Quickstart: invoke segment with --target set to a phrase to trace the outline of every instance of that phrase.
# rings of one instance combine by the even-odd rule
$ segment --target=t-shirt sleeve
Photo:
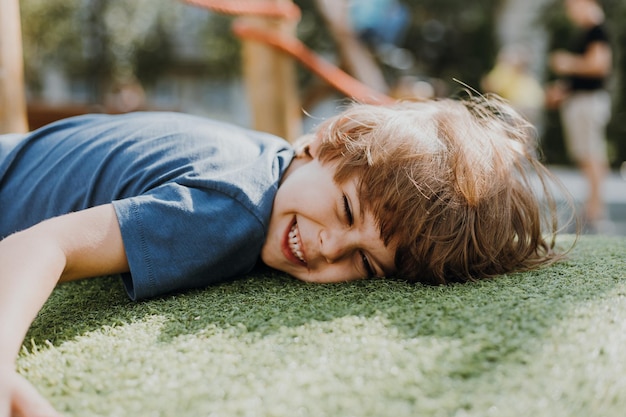
[[[602,26],[596,26],[589,31],[587,37],[587,41],[586,39],[587,45],[588,45],[595,42],[599,42],[608,43],[609,41],[608,36],[606,32]]]
[[[263,242],[265,232],[261,221],[247,208],[245,203],[223,191],[192,188],[175,183],[168,183],[152,190],[146,194],[113,202],[117,215],[131,272],[123,277],[124,284],[130,298],[134,300],[152,297],[174,291],[201,287],[247,273],[254,267]]]

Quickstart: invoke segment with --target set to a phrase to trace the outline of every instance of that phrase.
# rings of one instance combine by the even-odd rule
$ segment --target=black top
[[[609,44],[608,34],[606,28],[602,25],[598,25],[580,34],[572,45],[571,52],[578,54],[584,54],[593,43],[598,42]],[[584,91],[601,89],[604,87],[605,77],[596,77],[570,76],[569,79],[570,89],[573,91]]]

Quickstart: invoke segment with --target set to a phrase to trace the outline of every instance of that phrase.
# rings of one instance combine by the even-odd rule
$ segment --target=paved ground
[[[619,172],[613,171],[608,177],[604,187],[604,194],[607,204],[609,219],[608,224],[603,227],[602,233],[612,235],[621,235],[626,236],[626,179]],[[578,205],[584,202],[587,191],[587,186],[584,179],[576,169],[557,166],[550,166],[551,171],[557,175],[572,194]]]

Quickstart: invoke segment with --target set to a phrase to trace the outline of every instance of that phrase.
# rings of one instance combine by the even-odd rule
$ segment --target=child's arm
[[[9,417],[12,409],[26,411],[23,416],[36,415],[31,406],[41,402],[33,388],[16,374],[14,364],[24,337],[30,325],[58,282],[103,275],[125,272],[129,269],[116,216],[113,206],[109,204],[51,219],[8,237],[0,242],[0,380],[0,417]]]

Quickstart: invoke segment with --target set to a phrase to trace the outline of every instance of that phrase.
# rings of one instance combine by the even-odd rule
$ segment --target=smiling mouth
[[[290,250],[294,257],[298,259],[301,262],[306,265],[306,262],[302,248],[303,246],[301,241],[300,234],[297,222],[294,222],[288,234],[288,245]]]

